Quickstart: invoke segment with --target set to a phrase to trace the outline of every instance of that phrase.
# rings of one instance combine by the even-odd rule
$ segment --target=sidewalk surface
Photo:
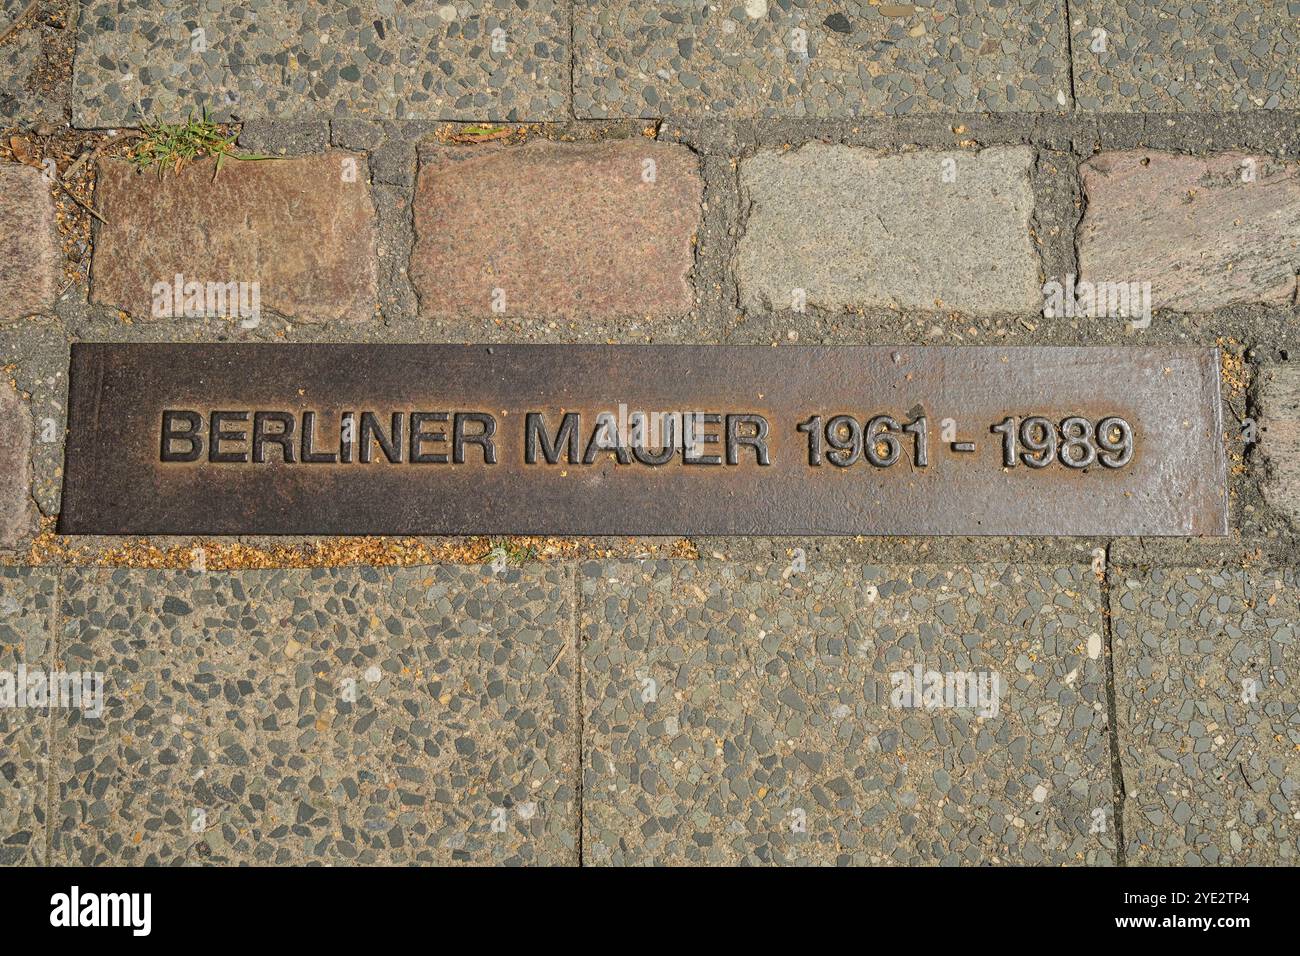
[[[0,712],[0,864],[843,864],[1190,865],[1295,864],[1300,845],[1300,3],[1073,0],[736,0],[504,0],[205,3],[134,0],[0,0]],[[690,538],[140,539],[58,536],[70,344],[74,342],[432,342],[947,345],[1193,345],[1220,349],[1232,530],[1220,538]],[[236,139],[233,158],[135,168],[158,126],[206,118]],[[1149,312],[1043,312],[1045,282],[1143,290]],[[33,676],[99,675],[102,710],[18,701],[17,686]],[[169,291],[190,282],[257,288],[257,309],[196,307]]]

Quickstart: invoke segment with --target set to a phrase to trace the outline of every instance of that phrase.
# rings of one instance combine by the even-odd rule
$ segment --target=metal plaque
[[[742,347],[720,346],[74,344],[61,530],[65,533],[156,534],[1099,535],[1226,535],[1226,467],[1216,349],[1184,347]]]

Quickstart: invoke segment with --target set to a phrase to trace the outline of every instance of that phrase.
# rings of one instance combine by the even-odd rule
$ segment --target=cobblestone
[[[32,421],[26,405],[11,386],[0,382],[0,548],[13,548],[26,536],[32,523],[31,480],[31,441]]]
[[[441,150],[422,164],[415,206],[416,245],[412,257],[412,276],[424,313],[439,316],[501,314],[549,317],[682,314],[692,309],[695,296],[687,278],[694,264],[694,236],[700,222],[702,183],[695,155],[686,147],[635,139],[590,145],[533,142],[521,147]]]
[[[54,304],[61,256],[56,240],[54,210],[49,186],[39,169],[22,165],[0,164],[0,195],[5,196],[0,208],[0,320],[9,320],[50,312]]]
[[[1199,312],[1239,303],[1260,302],[1286,306],[1295,303],[1300,262],[1300,165],[1236,153],[1198,157],[1152,151],[1101,153],[1081,165],[1087,209],[1079,230],[1080,279],[1093,283],[1150,282],[1152,307]]]
[[[976,154],[921,152],[881,157],[861,148],[810,143],[793,152],[764,152],[742,163],[741,183],[751,209],[738,247],[737,274],[742,305],[750,311],[812,307],[836,310],[858,307],[881,307],[937,311],[954,309],[975,314],[1033,310],[1041,304],[1038,260],[1029,235],[1033,196],[1028,175],[1033,153],[1026,148],[992,148]]]
[[[138,318],[217,315],[254,327],[263,308],[294,319],[367,321],[373,317],[378,291],[375,217],[365,156],[338,151],[317,156],[261,161],[227,161],[215,178],[212,161],[198,162],[162,176],[139,172],[119,159],[101,164],[99,194],[106,225],[100,228],[95,242],[92,300],[121,308]],[[214,283],[225,295],[218,299],[208,289]],[[227,289],[230,283],[240,284],[234,294]]]

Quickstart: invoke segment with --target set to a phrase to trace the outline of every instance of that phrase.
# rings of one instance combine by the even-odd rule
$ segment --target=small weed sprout
[[[129,159],[138,170],[157,169],[160,179],[167,170],[178,173],[187,163],[209,156],[215,157],[214,182],[227,158],[243,161],[261,161],[279,158],[274,156],[235,152],[235,144],[238,134],[230,132],[223,126],[210,120],[205,109],[201,119],[195,119],[191,114],[184,123],[172,124],[157,122],[143,124],[141,128],[143,136],[132,149]]]

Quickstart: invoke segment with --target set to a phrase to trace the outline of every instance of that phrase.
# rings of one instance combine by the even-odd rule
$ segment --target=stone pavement
[[[1294,569],[1249,573],[1236,570],[1158,569],[1116,581],[1114,612],[1118,734],[1121,739],[1129,858],[1135,864],[1295,863],[1300,832],[1300,729],[1292,685],[1300,618]]]
[[[71,863],[452,863],[568,863],[576,858],[574,663],[571,574],[565,568],[531,568],[502,575],[500,597],[488,600],[481,568],[431,567],[393,571],[263,571],[232,575],[89,570],[61,577],[54,617],[59,667],[121,675],[122,683],[107,692],[102,718],[55,719],[47,762],[58,804],[44,831],[52,861]]]
[[[202,863],[1291,865],[1300,853],[1300,580],[1300,2],[745,0],[718,7],[675,0],[573,0],[226,4],[0,0],[0,662],[0,864]],[[69,344],[78,341],[721,343],[790,348],[837,344],[1194,345],[1220,348],[1232,530],[1225,538],[270,539],[70,538],[54,534],[64,462]],[[224,120],[245,157],[136,170],[131,163],[169,122]],[[61,674],[90,678],[51,703],[28,678]],[[1046,309],[1046,287],[1078,281],[1079,307]]]
[[[1100,586],[1088,566],[853,566],[790,575],[714,562],[681,565],[594,563],[582,567],[580,608],[584,700],[583,847],[591,863],[806,863],[811,864],[1114,863],[1114,829],[1093,833],[1093,810],[1112,814]],[[897,705],[895,675],[914,670],[997,675],[1004,688],[982,704],[946,709]]]

